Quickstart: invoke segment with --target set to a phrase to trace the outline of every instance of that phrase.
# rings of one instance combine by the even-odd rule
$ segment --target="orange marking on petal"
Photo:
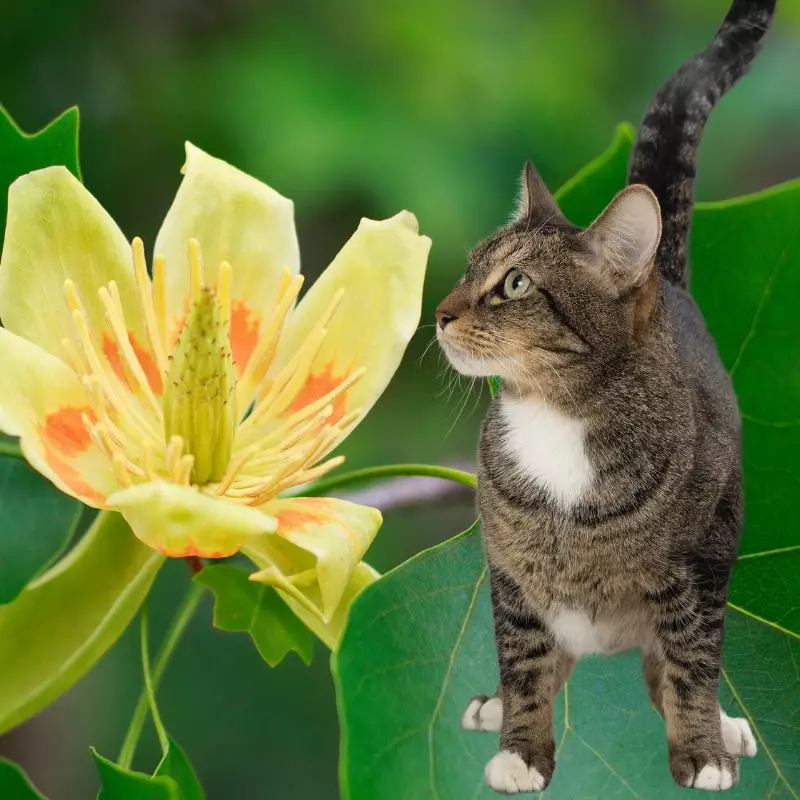
[[[278,532],[284,532],[301,528],[310,524],[315,525],[325,524],[331,520],[330,509],[330,503],[323,498],[304,498],[302,503],[295,507],[280,510],[275,516],[278,522]]]
[[[181,550],[172,550],[163,546],[155,546],[155,549],[162,554],[171,558],[184,558],[191,557],[212,558],[216,559],[229,557],[238,552],[239,548],[233,548],[229,550],[215,550],[206,552],[203,548],[194,543],[189,543]]]
[[[152,354],[141,347],[133,334],[129,333],[128,337],[132,348],[154,394],[159,395],[163,392],[162,377]],[[116,342],[108,333],[104,331],[102,345],[103,351],[116,377],[129,388],[134,388],[134,378],[128,376],[128,373]]]
[[[155,395],[160,395],[163,390],[163,386],[162,377],[155,360],[154,356],[149,352],[140,347],[133,335],[129,333],[129,340],[139,363],[147,379],[149,386]]]
[[[259,340],[260,322],[260,316],[253,311],[241,300],[237,300],[232,303],[231,313],[230,336],[232,357],[236,368],[237,374],[241,376]]]
[[[91,438],[81,416],[85,414],[93,423],[96,418],[91,407],[76,407],[66,406],[48,414],[45,418],[44,425],[39,426],[41,435],[47,450],[57,450],[61,455],[71,458],[86,451],[91,444]]]
[[[49,445],[45,444],[45,456],[48,466],[77,498],[92,502],[100,506],[104,506],[106,497],[82,480],[77,470],[67,463],[61,460]]]
[[[326,395],[333,390],[349,376],[347,371],[340,375],[333,376],[333,360],[317,373],[311,372],[288,409],[288,413],[293,413],[300,410]],[[345,391],[335,398],[332,404],[334,410],[328,420],[328,424],[334,424],[344,417],[347,410],[347,396],[349,392]]]
[[[84,414],[92,423],[97,419],[91,407],[79,407],[65,406],[55,411],[47,414],[43,424],[38,425],[38,431],[43,445],[45,460],[52,471],[75,496],[102,506],[105,502],[105,497],[83,480],[78,470],[64,460],[74,458],[86,452],[92,444],[90,435],[82,419]]]

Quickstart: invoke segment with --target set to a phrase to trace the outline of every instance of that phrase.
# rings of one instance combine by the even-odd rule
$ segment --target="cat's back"
[[[670,321],[681,366],[694,396],[697,416],[720,435],[731,437],[737,444],[740,428],[740,420],[737,402],[730,378],[719,354],[717,346],[708,329],[699,307],[688,291],[665,281],[664,290],[665,305]]]

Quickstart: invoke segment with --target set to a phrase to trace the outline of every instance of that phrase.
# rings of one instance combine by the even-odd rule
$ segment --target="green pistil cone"
[[[199,485],[220,481],[224,475],[230,460],[236,425],[235,394],[235,381],[228,325],[223,320],[220,304],[214,291],[205,287],[193,306],[170,359],[164,399],[164,420],[166,441],[176,435],[184,439],[184,452],[195,456],[190,482]]]

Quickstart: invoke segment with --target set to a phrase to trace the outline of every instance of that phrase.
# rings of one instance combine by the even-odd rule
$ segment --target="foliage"
[[[0,458],[0,528],[4,533],[0,545],[0,605],[11,602],[34,577],[44,570],[61,555],[74,535],[83,513],[82,504],[56,491],[52,491],[50,484],[24,462],[16,458]],[[41,499],[36,505],[29,503],[32,495]]]
[[[214,611],[214,626],[223,631],[248,633],[262,658],[272,667],[277,666],[289,652],[295,651],[307,665],[312,661],[312,640],[310,632],[287,607],[272,587],[250,581],[248,570],[228,564],[207,566],[194,580],[212,591],[216,599]]]

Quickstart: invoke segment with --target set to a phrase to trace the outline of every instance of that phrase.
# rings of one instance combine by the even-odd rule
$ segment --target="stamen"
[[[90,371],[87,362],[78,349],[71,340],[67,338],[62,338],[62,344],[68,361],[74,372],[79,375],[84,375]]]
[[[194,464],[194,455],[188,454],[181,457],[176,475],[176,482],[181,485],[190,486],[190,478]]]
[[[330,301],[326,309],[323,313],[318,324],[324,327],[326,327],[332,318],[339,306],[345,294],[345,290],[341,288],[335,292]]]
[[[175,435],[171,437],[167,446],[165,459],[166,465],[166,469],[168,476],[177,482],[180,461],[183,453],[184,444],[182,436]]]
[[[261,441],[270,442],[277,439],[298,424],[328,405],[349,389],[366,374],[366,368],[362,367],[349,375],[343,381],[322,397],[295,412],[287,418],[283,425],[275,431],[266,433]],[[255,416],[251,414],[240,426],[237,441],[242,445],[259,436],[259,432],[246,424]]]
[[[132,424],[138,429],[139,433],[152,441],[158,442],[158,438],[148,423],[124,391],[118,391],[116,378],[110,376],[109,371],[102,363],[92,340],[85,314],[81,309],[74,309],[73,314],[73,320],[83,352],[89,363],[93,374],[101,385],[108,400],[123,420]]]
[[[190,299],[192,303],[196,302],[200,295],[202,289],[205,285],[204,278],[204,271],[200,246],[198,239],[192,238],[189,242],[190,282]]]
[[[161,338],[162,352],[167,353],[169,332],[167,328],[166,299],[166,269],[165,260],[162,255],[155,255],[153,261],[153,302],[157,328]]]
[[[248,505],[257,506],[269,499],[277,492],[272,489],[276,486],[288,476],[295,472],[303,461],[305,457],[300,455],[287,460],[283,467],[273,476],[262,483],[256,491],[251,491],[248,501]]]
[[[250,358],[237,388],[237,393],[239,400],[239,408],[248,408],[258,386],[262,383],[270,368],[277,352],[286,318],[302,287],[304,279],[302,275],[298,275],[293,278],[290,271],[287,267],[282,274],[277,296],[276,308],[255,349]]]
[[[305,381],[327,331],[321,327],[315,329],[309,336],[279,374],[270,389],[254,409],[251,414],[242,424],[242,428],[248,428],[265,418],[278,416],[285,407],[297,393]]]
[[[154,453],[152,447],[146,444],[144,447],[143,459],[144,463],[144,471],[148,480],[152,482],[158,480],[158,476],[155,465],[154,458]]]
[[[162,336],[158,327],[151,283],[147,273],[146,258],[142,238],[136,237],[132,241],[133,264],[135,279],[139,292],[139,296],[145,320],[150,345],[155,357],[159,369],[162,373],[166,371],[166,357],[164,352]]]
[[[345,461],[344,456],[337,456],[309,470],[293,470],[280,479],[273,481],[258,494],[253,496],[247,501],[248,505],[257,506],[261,505],[268,500],[281,492],[293,487],[306,484],[320,477],[338,467]]]
[[[124,455],[123,457],[121,453],[115,453],[112,459],[116,477],[119,484],[125,488],[129,488],[132,484],[130,476],[126,468]]]
[[[228,490],[236,479],[240,474],[244,466],[256,451],[255,448],[246,448],[239,453],[236,457],[231,460],[226,473],[222,480],[214,490],[214,494],[219,495],[224,495]]]
[[[115,281],[111,281],[109,285],[110,292],[104,287],[99,290],[99,297],[105,309],[107,318],[112,328],[119,350],[123,357],[126,366],[133,376],[144,398],[149,404],[158,419],[162,417],[161,406],[153,393],[148,380],[130,343],[118,287]]]
[[[87,415],[83,414],[81,419],[89,434],[91,439],[101,452],[108,458],[113,458],[117,451],[109,447],[105,439],[100,433],[95,425],[92,424]]]

